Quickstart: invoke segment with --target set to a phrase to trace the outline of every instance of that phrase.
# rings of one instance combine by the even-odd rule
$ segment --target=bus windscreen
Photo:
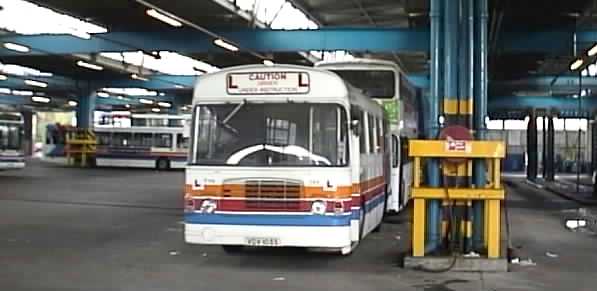
[[[387,70],[333,70],[333,72],[337,74],[353,86],[362,90],[367,95],[374,98],[385,99],[390,99],[395,97],[396,77],[393,71]]]
[[[198,105],[195,112],[195,127],[193,164],[239,166],[344,166],[347,162],[347,140],[346,115],[339,105],[331,104],[298,104],[294,103],[278,104],[262,104],[241,103],[231,104]]]

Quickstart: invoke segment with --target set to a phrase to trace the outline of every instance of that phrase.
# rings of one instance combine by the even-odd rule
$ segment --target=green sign
[[[391,124],[397,124],[399,120],[399,105],[397,101],[395,100],[383,100],[382,103],[386,117]]]

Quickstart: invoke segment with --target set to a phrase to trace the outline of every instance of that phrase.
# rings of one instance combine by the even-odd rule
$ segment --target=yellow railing
[[[94,132],[90,129],[71,128],[66,131],[65,136],[65,153],[68,165],[78,165],[84,167],[88,166],[90,159],[95,158],[97,141]]]
[[[413,217],[412,244],[413,256],[418,257],[424,256],[425,249],[426,201],[431,199],[450,200],[459,200],[468,204],[473,200],[483,200],[485,205],[484,224],[484,242],[487,249],[487,258],[498,258],[500,254],[500,201],[504,199],[505,193],[501,185],[501,161],[505,156],[505,144],[500,141],[456,141],[434,140],[410,140],[409,145],[409,156],[414,159],[414,165],[412,197],[414,201]],[[483,159],[487,161],[488,180],[483,188],[434,187],[422,186],[423,167],[421,161],[426,158],[451,159]]]

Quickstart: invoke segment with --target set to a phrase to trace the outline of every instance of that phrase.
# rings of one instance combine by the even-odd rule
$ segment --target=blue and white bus
[[[23,142],[24,130],[24,121],[21,113],[2,112],[0,114],[0,170],[15,169],[20,169],[25,167],[25,162]]]
[[[105,167],[123,167],[167,169],[181,169],[185,167],[187,161],[189,136],[188,131],[190,115],[141,114],[119,113],[105,113],[93,127],[97,142],[97,149],[93,159],[96,166]],[[47,137],[44,149],[44,160],[62,164],[66,164],[65,151],[65,132],[69,130],[69,126],[49,125],[47,129]]]

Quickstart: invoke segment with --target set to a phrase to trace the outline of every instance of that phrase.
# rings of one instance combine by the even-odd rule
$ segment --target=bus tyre
[[[156,162],[156,169],[159,170],[163,171],[164,170],[168,170],[170,167],[170,162],[168,159],[164,158],[159,158]]]
[[[240,252],[243,250],[243,246],[235,245],[222,245],[222,249],[225,250],[223,251],[229,254],[235,254]]]

